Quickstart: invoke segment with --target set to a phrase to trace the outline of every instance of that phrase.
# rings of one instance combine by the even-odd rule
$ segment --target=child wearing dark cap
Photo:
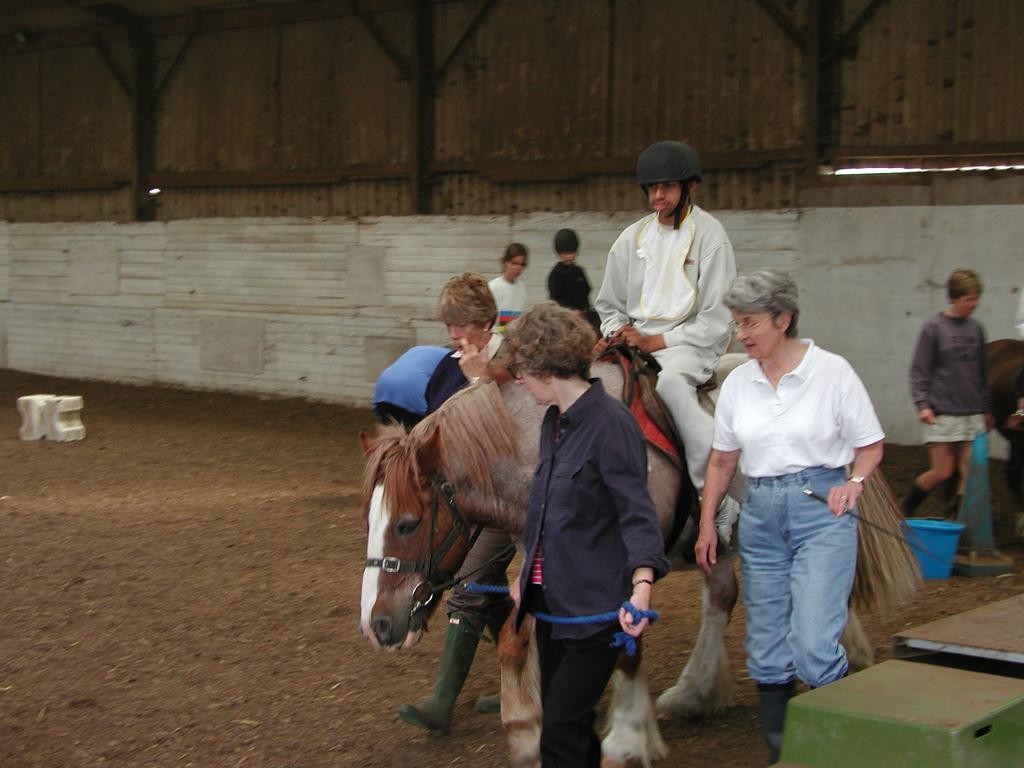
[[[579,237],[573,229],[561,229],[556,234],[554,240],[554,249],[560,260],[553,268],[548,277],[549,298],[562,306],[579,313],[593,325],[595,329],[599,329],[600,321],[595,311],[591,308],[589,298],[591,288],[583,268],[575,263],[579,248]]]

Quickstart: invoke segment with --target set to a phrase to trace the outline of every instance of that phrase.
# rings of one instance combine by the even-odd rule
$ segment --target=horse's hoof
[[[658,720],[663,721],[678,719],[696,719],[706,717],[722,711],[731,704],[731,693],[729,689],[708,691],[705,695],[701,695],[693,685],[678,684],[662,692],[656,699],[655,706]]]

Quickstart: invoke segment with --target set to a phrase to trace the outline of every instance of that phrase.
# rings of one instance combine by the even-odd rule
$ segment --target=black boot
[[[901,501],[901,507],[905,517],[910,517],[927,496],[929,492],[922,489],[914,482],[911,487],[904,496]]]
[[[957,494],[952,501],[950,508],[947,510],[946,517],[952,520],[958,520],[960,510],[963,500],[963,494]]]
[[[786,709],[789,699],[795,695],[795,680],[782,684],[758,684],[757,688],[760,707],[760,716],[764,741],[769,748],[770,758],[770,765],[777,763],[781,752]]]

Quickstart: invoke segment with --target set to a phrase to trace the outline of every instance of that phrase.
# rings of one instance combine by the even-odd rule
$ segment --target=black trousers
[[[601,759],[600,742],[594,730],[595,708],[613,672],[621,649],[609,646],[619,628],[617,623],[600,628],[595,634],[583,639],[551,639],[552,624],[536,621],[536,631],[541,676],[542,728],[540,749],[543,768],[599,768]],[[529,587],[525,598],[527,611],[548,612],[540,587]]]

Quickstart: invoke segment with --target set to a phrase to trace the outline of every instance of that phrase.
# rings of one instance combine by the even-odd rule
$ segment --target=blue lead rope
[[[584,616],[562,617],[540,612],[532,613],[535,619],[553,624],[569,625],[610,623],[618,620],[618,610],[599,614]],[[501,594],[507,594],[509,590],[508,586],[482,584],[474,582],[463,582],[463,586],[468,592],[480,594],[486,593]],[[627,600],[621,606],[632,616],[634,624],[646,617],[652,625],[659,619],[659,612],[652,610],[640,610]],[[621,630],[615,634],[611,647],[622,647],[628,656],[634,656],[636,652],[636,639]]]
[[[509,594],[509,587],[505,585],[493,585],[474,582],[462,582],[461,586],[471,593],[476,593],[481,594],[486,593],[505,594]]]

